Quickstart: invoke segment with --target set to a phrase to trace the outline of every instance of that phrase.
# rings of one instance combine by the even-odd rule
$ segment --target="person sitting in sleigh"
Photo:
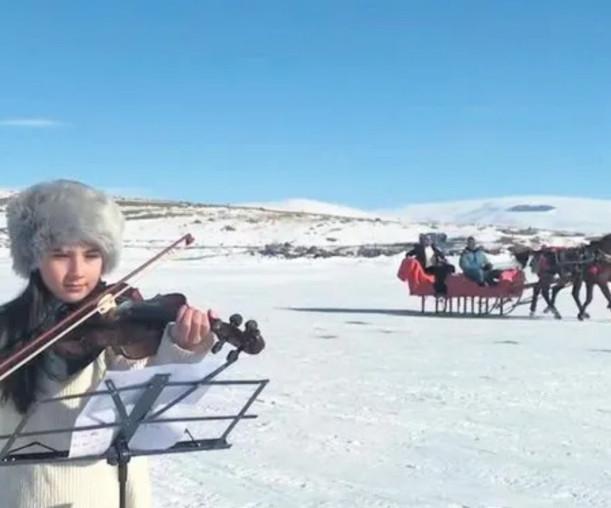
[[[449,275],[455,272],[455,267],[448,262],[444,254],[434,243],[430,235],[421,234],[419,238],[419,243],[406,253],[406,257],[415,257],[422,267],[425,273],[430,274],[434,276],[434,289],[437,297],[447,297],[447,289],[446,280]]]
[[[459,262],[460,267],[466,277],[482,287],[490,286],[498,283],[501,272],[500,270],[495,270],[489,260],[484,250],[481,246],[477,246],[474,237],[470,236],[467,240],[467,245],[461,254]]]

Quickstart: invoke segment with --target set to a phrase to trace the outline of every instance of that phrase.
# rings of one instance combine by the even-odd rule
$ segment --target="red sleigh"
[[[525,277],[523,271],[516,269],[509,269],[502,272],[499,283],[493,286],[482,287],[459,273],[449,275],[446,280],[448,291],[447,295],[442,301],[436,297],[433,285],[434,277],[425,273],[417,260],[413,258],[404,258],[397,273],[397,277],[408,284],[410,295],[421,297],[421,311],[425,313],[425,302],[427,297],[433,297],[435,301],[435,313],[454,313],[484,315],[496,312],[502,315],[511,312],[519,304],[525,289]]]

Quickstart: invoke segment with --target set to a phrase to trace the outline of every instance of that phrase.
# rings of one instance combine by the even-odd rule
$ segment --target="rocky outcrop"
[[[294,245],[290,243],[274,243],[258,248],[253,248],[250,253],[266,257],[270,257],[290,259],[301,258],[319,258],[342,257],[357,257],[370,258],[382,256],[393,256],[410,249],[412,244],[399,243],[395,244],[377,245],[339,246],[312,246]]]
[[[248,248],[249,254],[267,257],[290,259],[306,258],[354,257],[371,258],[383,256],[394,256],[408,251],[413,247],[414,243],[367,244],[347,246],[343,245],[326,245],[320,246],[296,245],[289,242],[267,244],[261,247],[253,246]],[[460,255],[466,244],[466,237],[460,236],[449,238],[444,234],[444,241],[440,246],[446,255],[451,256]],[[501,244],[489,245],[486,250],[493,255],[507,248],[507,242]]]

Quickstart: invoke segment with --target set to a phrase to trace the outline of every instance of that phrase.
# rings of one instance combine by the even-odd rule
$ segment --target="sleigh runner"
[[[521,304],[524,291],[531,285],[527,285],[523,271],[516,269],[505,270],[501,273],[498,284],[482,287],[461,274],[450,274],[445,281],[448,289],[447,296],[443,299],[436,297],[433,285],[434,279],[433,275],[425,273],[418,261],[412,258],[404,258],[397,273],[397,277],[409,286],[410,295],[421,297],[421,312],[425,314],[427,297],[433,298],[435,302],[435,313],[456,313],[461,314],[484,315],[495,313],[502,315],[508,314]]]

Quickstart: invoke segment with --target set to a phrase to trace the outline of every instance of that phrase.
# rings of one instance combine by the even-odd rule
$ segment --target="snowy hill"
[[[155,249],[188,232],[196,237],[196,246],[190,250],[190,256],[198,258],[232,254],[251,254],[279,257],[312,257],[347,256],[374,257],[380,255],[394,255],[402,252],[424,232],[434,232],[447,239],[445,250],[463,249],[467,236],[474,235],[487,249],[499,251],[510,245],[573,244],[584,241],[583,231],[595,234],[604,231],[602,218],[605,204],[611,210],[611,203],[586,200],[579,204],[559,198],[531,200],[517,198],[415,206],[391,213],[366,212],[331,204],[308,200],[291,200],[279,203],[252,203],[248,205],[216,205],[178,201],[124,198],[117,197],[128,219],[125,240],[127,249]],[[7,246],[4,211],[7,193],[0,195],[0,248]],[[525,210],[525,205],[538,206],[537,211]],[[560,233],[554,230],[575,230],[575,233]],[[542,230],[531,226],[541,224]]]
[[[318,213],[351,217],[374,218],[424,224],[445,224],[524,229],[528,228],[565,233],[580,233],[590,235],[604,234],[609,231],[608,218],[611,214],[611,200],[550,196],[531,196],[526,195],[496,198],[430,203],[404,206],[398,209],[362,210],[329,203],[305,199],[290,199],[285,201],[252,203],[244,205],[267,209],[308,213]]]
[[[237,205],[252,208],[261,208],[269,210],[297,212],[327,215],[332,215],[348,217],[369,218],[376,218],[380,215],[374,212],[357,209],[340,205],[313,200],[305,199],[295,198],[277,202],[244,203]]]
[[[404,220],[420,222],[430,222],[459,224],[494,225],[508,227],[525,228],[529,227],[554,231],[569,231],[597,235],[611,231],[609,220],[611,216],[611,200],[600,200],[581,198],[546,196],[518,196],[512,197],[427,204],[407,206],[399,210],[379,212],[384,215],[397,216]]]
[[[463,248],[467,236],[474,234],[481,243],[491,250],[498,250],[516,243],[529,245],[578,243],[583,240],[583,234],[559,235],[552,231],[518,228],[501,228],[494,226],[473,226],[469,220],[462,220],[463,224],[451,224],[435,225],[426,220],[414,221],[403,218],[364,213],[360,217],[357,211],[318,202],[294,200],[284,204],[295,210],[273,209],[258,207],[219,205],[173,201],[117,198],[127,218],[125,245],[137,256],[142,249],[158,248],[188,232],[195,236],[196,244],[189,252],[191,257],[198,258],[232,254],[253,254],[278,257],[326,257],[338,255],[345,256],[374,257],[380,255],[394,255],[402,252],[424,232],[434,232],[447,239],[445,247],[450,250]],[[0,247],[6,248],[8,240],[5,227],[4,207],[7,197],[0,197]]]

